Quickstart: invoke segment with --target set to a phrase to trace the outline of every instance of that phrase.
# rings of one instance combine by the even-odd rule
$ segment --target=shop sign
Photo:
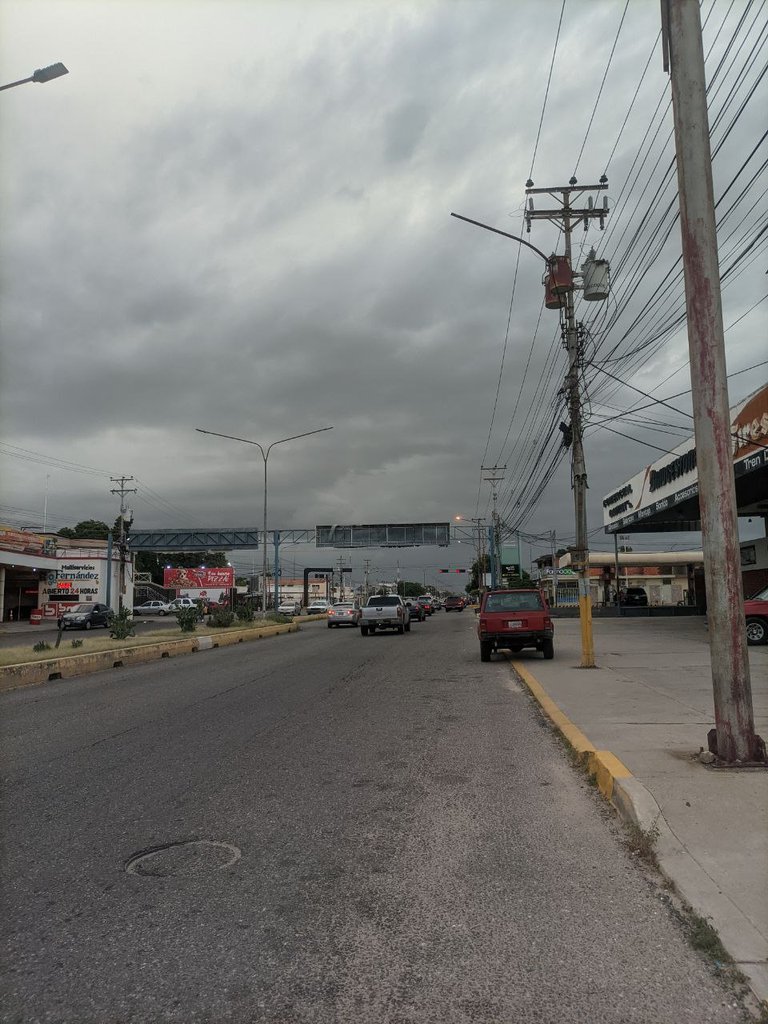
[[[676,448],[670,457],[666,456],[650,465],[603,499],[604,525],[613,533],[667,511],[698,495],[698,481],[695,440],[691,438]],[[731,409],[731,430],[733,439],[734,477],[738,478],[768,468],[768,384]]]
[[[735,458],[739,459],[746,455],[756,452],[768,442],[768,385],[746,400],[732,420],[733,453]]]
[[[100,574],[99,567],[95,562],[79,561],[62,561],[55,573],[51,572],[47,574],[46,583],[42,589],[42,597],[47,601],[78,601],[82,599],[94,599],[98,597],[100,590]]]

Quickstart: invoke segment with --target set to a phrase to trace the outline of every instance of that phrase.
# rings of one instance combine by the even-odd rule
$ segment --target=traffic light
[[[457,568],[453,569],[438,569],[439,573],[466,573],[470,570],[463,568]]]

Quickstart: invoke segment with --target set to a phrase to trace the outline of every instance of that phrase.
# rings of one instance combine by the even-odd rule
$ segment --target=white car
[[[328,601],[323,599],[314,599],[307,608],[307,614],[326,614],[330,606]]]
[[[290,616],[295,616],[300,614],[301,607],[299,602],[294,600],[286,600],[280,603],[277,610],[279,614]]]
[[[159,600],[151,600],[133,608],[133,615],[158,615],[163,616],[169,613],[170,609],[170,605],[166,602]]]
[[[168,614],[174,614],[178,611],[184,609],[197,607],[197,602],[188,597],[179,597],[170,602],[167,608]]]
[[[338,602],[328,609],[328,628],[331,628],[346,625],[354,627],[358,627],[360,616],[360,607],[354,602]]]

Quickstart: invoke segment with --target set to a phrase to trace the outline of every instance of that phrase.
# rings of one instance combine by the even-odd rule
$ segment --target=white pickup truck
[[[411,630],[409,611],[402,598],[398,595],[381,595],[369,598],[366,604],[361,611],[360,627],[362,636],[373,634],[378,630],[395,629],[400,635]]]

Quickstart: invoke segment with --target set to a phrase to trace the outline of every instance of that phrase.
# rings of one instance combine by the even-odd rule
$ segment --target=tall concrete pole
[[[702,33],[698,0],[665,0],[662,9],[672,89],[694,420],[716,730],[716,742],[709,747],[726,762],[765,761],[765,745],[755,732],[745,628],[725,357]]]
[[[580,342],[575,320],[574,298],[573,289],[566,291],[565,322],[566,346],[569,362],[566,380],[572,436],[572,481],[575,515],[575,549],[572,553],[572,562],[576,561],[576,570],[578,577],[578,596],[582,646],[581,668],[595,668],[590,589],[589,584],[589,556],[587,530],[587,473],[584,453],[579,374],[580,370]],[[563,223],[565,242],[565,254],[568,266],[572,266],[571,234],[572,229],[569,194],[564,194]]]

